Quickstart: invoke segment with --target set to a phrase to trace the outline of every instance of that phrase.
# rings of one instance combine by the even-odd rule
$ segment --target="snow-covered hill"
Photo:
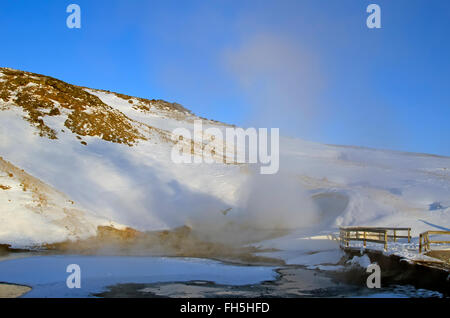
[[[108,226],[120,229],[124,227],[92,213],[83,210],[73,201],[63,194],[11,164],[0,157],[0,204],[1,208],[0,219],[0,243],[18,247],[28,247],[39,246],[43,244],[60,242],[68,239],[73,240],[82,240],[96,235],[98,226]]]
[[[261,246],[281,249],[285,252],[277,255],[287,261],[301,263],[299,257],[312,250],[322,251],[322,255],[337,255],[336,243],[320,236],[334,231],[339,225],[411,226],[415,235],[427,229],[450,228],[450,157],[318,144],[297,139],[280,138],[280,172],[275,175],[261,175],[251,166],[240,164],[175,164],[170,155],[175,142],[172,129],[183,127],[192,130],[193,121],[199,118],[178,104],[157,100],[147,100],[110,92],[74,86],[46,76],[0,68],[0,156],[68,196],[79,205],[77,209],[97,215],[99,219],[83,219],[85,230],[64,230],[65,225],[53,222],[51,229],[45,225],[52,211],[45,209],[40,213],[28,207],[26,201],[33,202],[32,194],[26,197],[19,193],[6,197],[9,190],[0,190],[2,220],[20,216],[24,223],[0,222],[0,244],[13,242],[17,245],[74,238],[81,233],[92,233],[102,219],[142,230],[166,229],[184,225],[194,228],[208,240],[227,240],[232,243],[243,244],[256,239],[255,233],[271,230],[291,229],[295,231],[284,237],[262,242]],[[205,119],[202,126],[225,129],[228,125]],[[56,197],[54,209],[62,212],[67,206]],[[1,178],[0,183],[18,190],[17,180],[10,180],[11,185]],[[32,217],[34,228],[41,227],[47,230],[28,231]],[[8,209],[5,199],[15,201]]]

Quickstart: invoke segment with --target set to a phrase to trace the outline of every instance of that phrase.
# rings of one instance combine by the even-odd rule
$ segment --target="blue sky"
[[[159,98],[180,103],[201,116],[243,126],[280,127],[280,134],[325,143],[342,144],[450,155],[450,0],[398,0],[394,1],[334,0],[271,0],[204,0],[200,1],[82,0],[1,0],[0,5],[0,65],[53,76],[74,84],[105,89],[147,98]],[[81,6],[82,13],[82,29],[66,28],[66,7],[73,2]],[[367,17],[366,8],[372,2],[381,6],[381,29],[367,29],[365,22]]]

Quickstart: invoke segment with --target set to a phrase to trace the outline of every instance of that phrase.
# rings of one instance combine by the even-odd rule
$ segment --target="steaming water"
[[[22,297],[93,297],[93,295],[107,290],[107,287],[119,284],[134,283],[144,284],[201,281],[213,282],[219,285],[228,285],[237,288],[252,284],[255,288],[264,281],[276,281],[279,277],[275,267],[265,266],[238,266],[205,259],[157,257],[101,256],[51,255],[53,256],[36,256],[0,261],[0,282],[12,283],[30,286],[33,289]],[[329,294],[324,294],[321,296],[377,297],[441,297],[439,293],[407,286],[394,286],[380,291],[370,291],[366,288],[347,290],[342,287],[342,295],[336,295],[335,291]],[[71,273],[66,273],[67,265],[76,264],[81,267],[81,289],[69,289],[65,283]],[[302,276],[323,275],[309,270],[299,270],[298,275]],[[298,289],[306,288],[299,283]],[[317,289],[323,287],[318,283]]]

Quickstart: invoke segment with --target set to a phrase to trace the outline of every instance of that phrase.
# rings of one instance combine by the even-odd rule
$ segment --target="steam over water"
[[[246,243],[260,240],[268,236],[286,233],[291,230],[305,229],[318,222],[318,208],[297,180],[291,176],[281,173],[273,175],[262,175],[255,173],[249,177],[240,187],[240,194],[237,206],[215,213],[211,211],[205,211],[187,218],[186,225],[190,226],[196,232],[209,240],[233,244]]]

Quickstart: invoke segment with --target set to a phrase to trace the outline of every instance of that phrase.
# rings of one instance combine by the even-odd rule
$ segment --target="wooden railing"
[[[450,244],[450,241],[436,241],[430,240],[429,236],[432,235],[450,235],[450,231],[427,231],[425,232],[420,234],[419,239],[419,253],[422,253],[422,249],[426,250],[427,251],[431,250],[430,245],[431,244]]]
[[[411,240],[411,228],[385,227],[340,227],[340,240],[341,244],[345,244],[345,246],[349,247],[349,241],[362,241],[365,248],[367,242],[382,243],[384,244],[384,248],[386,251],[389,239],[395,242],[400,238],[407,238],[409,243]],[[407,235],[399,235],[399,232],[407,232]]]

